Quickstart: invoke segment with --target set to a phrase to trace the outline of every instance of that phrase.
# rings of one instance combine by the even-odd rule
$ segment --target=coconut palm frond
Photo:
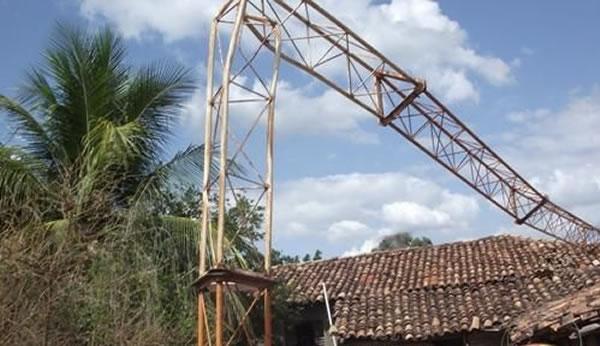
[[[87,168],[105,170],[110,167],[127,167],[128,164],[141,155],[142,147],[139,143],[143,141],[144,129],[135,123],[128,123],[121,125],[116,124],[110,121],[104,120],[94,126],[84,140],[83,158]]]
[[[151,153],[155,156],[164,153],[164,146],[170,138],[171,132],[175,124],[174,120],[180,115],[183,102],[193,90],[194,86],[188,70],[179,66],[160,63],[140,69],[130,81],[124,101],[127,121],[134,121],[139,123],[145,130],[147,140],[146,145],[147,153]]]
[[[133,199],[133,204],[138,205],[160,198],[166,189],[178,185],[193,186],[197,186],[201,185],[204,168],[204,145],[190,145],[189,147],[175,154],[172,159],[166,162],[156,165],[152,171],[143,178]],[[214,159],[211,163],[210,172],[211,176],[215,176],[217,172],[217,167]]]
[[[46,65],[42,72],[50,78],[56,99],[52,100],[43,87],[30,86],[28,98],[40,104],[54,101],[54,106],[51,110],[43,110],[51,137],[64,149],[70,162],[75,162],[82,150],[82,139],[95,127],[96,123],[105,120],[113,120],[119,117],[121,98],[127,84],[128,70],[123,61],[125,51],[121,40],[110,31],[106,30],[92,36],[83,31],[65,26],[59,26],[54,34],[51,47],[46,51]]]
[[[47,184],[39,174],[43,164],[32,157],[26,152],[17,148],[4,146],[0,146],[0,194],[3,203],[10,201],[14,203],[20,203],[26,200],[34,197],[38,198],[47,191]]]
[[[159,216],[159,221],[168,235],[171,241],[172,247],[168,255],[180,261],[180,265],[187,263],[197,266],[199,250],[198,247],[201,229],[201,224],[199,220],[184,217],[170,216]],[[236,267],[244,269],[252,269],[252,265],[255,265],[254,259],[246,258],[250,247],[256,251],[252,244],[248,244],[242,239],[236,236],[236,231],[232,229],[225,230],[224,238],[225,256],[226,260],[230,265],[235,264]],[[211,227],[209,236],[211,239],[207,241],[206,262],[209,267],[216,264],[214,260],[216,236],[216,227]]]
[[[50,149],[52,143],[44,127],[33,114],[17,101],[0,94],[0,114],[6,114],[11,125],[15,128],[16,132],[25,142],[24,147],[29,154],[40,160],[53,161],[53,156]]]

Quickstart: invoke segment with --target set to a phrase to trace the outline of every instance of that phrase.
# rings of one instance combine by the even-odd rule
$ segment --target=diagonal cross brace
[[[528,219],[548,202],[548,201],[547,197],[543,197],[542,201],[539,203],[533,208],[525,215],[521,218],[516,219],[515,222],[517,225],[521,225],[525,223]]]
[[[388,125],[398,117],[420,94],[426,91],[426,83],[423,81],[417,81],[415,87],[411,93],[404,98],[404,100],[397,106],[384,118],[380,118],[380,124],[384,126]]]

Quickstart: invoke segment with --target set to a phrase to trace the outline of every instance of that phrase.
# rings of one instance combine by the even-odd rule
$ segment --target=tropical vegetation
[[[12,139],[0,145],[0,309],[0,344],[37,345],[181,345],[195,343],[196,297],[190,286],[197,277],[198,254],[197,243],[199,211],[198,186],[203,170],[203,147],[192,145],[168,158],[169,144],[183,104],[192,91],[194,82],[188,70],[175,64],[163,62],[137,68],[128,64],[125,45],[109,28],[93,33],[59,25],[43,58],[43,64],[30,70],[16,96],[0,95],[0,118],[11,127]],[[262,258],[255,244],[260,238],[262,211],[250,209],[251,201],[241,195],[238,203],[229,209],[227,217],[227,260],[246,268],[260,265]],[[227,321],[233,321],[242,308],[232,303]]]

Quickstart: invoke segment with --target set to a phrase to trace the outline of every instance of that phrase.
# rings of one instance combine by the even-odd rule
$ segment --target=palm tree
[[[44,205],[42,217],[49,221],[65,219],[80,222],[94,229],[89,213],[100,214],[97,208],[124,209],[155,196],[174,178],[181,180],[199,179],[202,173],[202,146],[192,146],[178,153],[171,160],[162,161],[176,118],[180,113],[182,103],[194,88],[188,70],[175,65],[162,63],[134,69],[124,63],[125,49],[119,37],[107,29],[92,35],[59,25],[49,49],[45,52],[43,65],[30,71],[16,98],[0,95],[0,116],[3,112],[18,138],[12,145],[0,144],[0,196],[3,210],[10,210],[12,214],[0,219],[5,221],[26,211],[21,205],[34,200],[37,206]]]
[[[125,63],[125,48],[119,37],[107,29],[93,34],[59,25],[41,66],[31,70],[15,98],[0,95],[0,113],[14,129],[15,140],[0,145],[0,242],[6,230],[29,230],[33,224],[44,226],[34,242],[51,237],[50,246],[32,244],[28,256],[39,256],[41,250],[57,255],[61,252],[52,250],[58,238],[71,251],[77,251],[73,257],[84,264],[74,263],[70,256],[66,261],[85,277],[82,291],[83,300],[95,302],[122,296],[120,303],[106,304],[96,308],[94,304],[85,305],[85,320],[95,320],[93,336],[98,334],[99,319],[114,315],[114,309],[136,316],[157,310],[160,320],[171,314],[189,330],[189,317],[194,315],[193,300],[189,293],[189,284],[196,278],[198,220],[190,215],[158,215],[155,208],[176,185],[197,185],[201,180],[203,168],[203,146],[190,146],[164,161],[166,149],[183,102],[194,88],[188,70],[175,65],[162,63],[135,69]],[[230,211],[226,240],[230,246],[229,259],[244,267],[255,265],[261,258],[253,243],[262,217],[252,218],[252,225],[242,225],[250,204],[246,201]],[[49,282],[56,282],[57,290],[63,290],[60,283],[72,288],[76,274],[68,273],[62,282],[48,270]],[[100,244],[110,255],[97,255],[89,262],[89,253],[97,253],[93,244]],[[48,264],[63,274],[64,265]],[[232,314],[241,314],[239,306],[232,306]],[[114,321],[108,321],[106,330],[112,331]],[[46,318],[54,316],[48,307]],[[34,279],[40,270],[34,268]],[[118,304],[134,304],[130,308]],[[138,303],[141,295],[147,300]]]

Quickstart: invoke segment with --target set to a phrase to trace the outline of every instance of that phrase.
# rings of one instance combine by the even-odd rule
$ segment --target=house
[[[539,240],[507,235],[500,235],[481,239],[427,247],[377,252],[351,257],[339,258],[275,267],[274,274],[290,288],[289,303],[303,311],[303,317],[286,336],[285,346],[331,344],[330,330],[337,339],[338,344],[364,346],[411,345],[427,346],[442,345],[507,345],[511,343],[511,331],[519,322],[523,329],[512,337],[514,342],[526,344],[539,328],[533,328],[534,323],[527,323],[526,313],[570,295],[577,294],[600,283],[599,251],[588,252],[557,241]],[[329,329],[322,282],[326,287],[334,325]]]

